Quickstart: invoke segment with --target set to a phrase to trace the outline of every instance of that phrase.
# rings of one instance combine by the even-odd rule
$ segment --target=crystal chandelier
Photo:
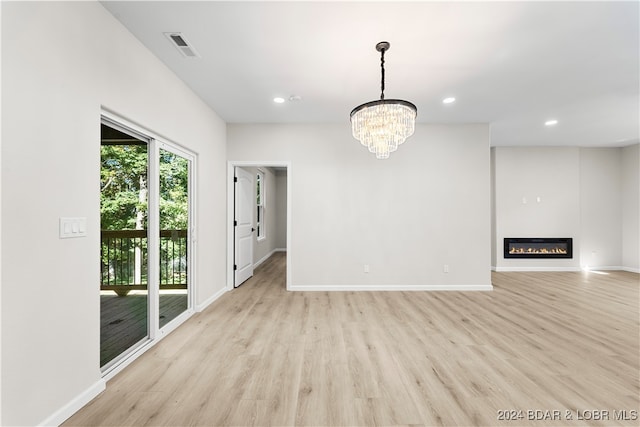
[[[353,136],[358,140],[380,159],[385,159],[389,157],[391,152],[395,151],[406,139],[414,133],[417,110],[416,106],[408,101],[392,99],[384,100],[385,81],[384,54],[390,47],[390,43],[382,41],[376,45],[376,50],[381,53],[381,93],[380,100],[373,101],[362,104],[352,110],[350,116]]]

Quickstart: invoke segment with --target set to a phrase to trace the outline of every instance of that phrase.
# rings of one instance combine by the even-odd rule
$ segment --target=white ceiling
[[[348,127],[351,108],[380,96],[380,57],[374,46],[380,41],[390,41],[391,49],[385,54],[386,82],[385,97],[404,99],[417,105],[419,123],[450,123],[491,122],[492,145],[543,145],[599,147],[630,145],[639,141],[639,103],[640,11],[638,2],[327,2],[107,1],[102,4],[228,123],[343,123]],[[180,31],[201,55],[198,59],[184,58],[163,33]],[[303,100],[274,104],[273,97],[301,96]],[[543,126],[546,119],[558,119],[556,127]],[[456,96],[456,103],[444,105],[441,99]]]

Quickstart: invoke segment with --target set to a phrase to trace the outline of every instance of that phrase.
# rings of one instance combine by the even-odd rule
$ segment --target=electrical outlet
[[[448,264],[444,264],[443,267],[443,272],[445,273],[449,273],[449,266]]]
[[[370,272],[370,268],[369,264],[364,264],[364,273],[368,273]]]

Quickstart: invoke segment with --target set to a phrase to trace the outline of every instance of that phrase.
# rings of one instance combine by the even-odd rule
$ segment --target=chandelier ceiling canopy
[[[376,44],[376,50],[381,53],[381,92],[380,99],[362,104],[352,110],[350,116],[353,136],[358,140],[380,159],[385,159],[389,157],[391,152],[395,151],[406,139],[414,133],[417,108],[413,103],[404,100],[390,99],[384,99],[385,80],[384,57],[385,53],[390,47],[390,43],[383,41]]]

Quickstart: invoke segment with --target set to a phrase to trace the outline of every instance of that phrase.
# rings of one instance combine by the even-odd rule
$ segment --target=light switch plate
[[[62,240],[62,238],[69,238],[86,237],[86,217],[60,217],[59,226],[59,236]]]

